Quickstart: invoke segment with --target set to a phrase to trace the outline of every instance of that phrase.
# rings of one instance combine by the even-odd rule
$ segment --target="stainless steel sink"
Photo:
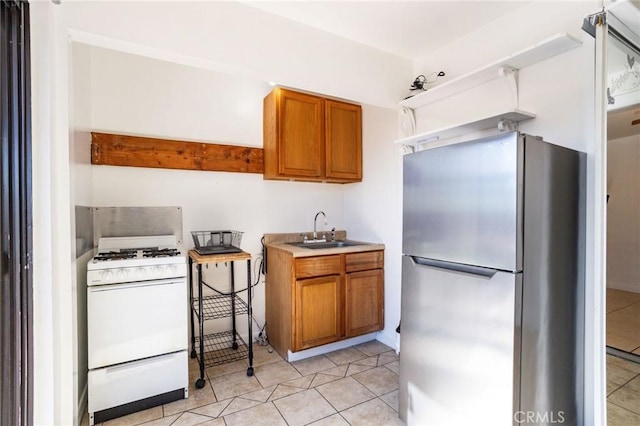
[[[347,247],[361,245],[366,244],[361,242],[355,241],[345,240],[340,241],[318,242],[311,242],[287,243],[289,244],[298,247],[313,249],[321,249],[334,248]]]

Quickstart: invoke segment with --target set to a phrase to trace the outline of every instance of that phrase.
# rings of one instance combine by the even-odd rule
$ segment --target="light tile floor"
[[[361,345],[293,363],[287,363],[275,352],[269,353],[266,347],[256,345],[254,360],[255,376],[246,377],[246,359],[206,369],[207,381],[204,389],[195,389],[194,384],[199,374],[197,363],[192,360],[190,367],[190,383],[189,398],[105,422],[103,426],[126,425],[169,426],[198,425],[206,426],[259,425],[287,426],[311,424],[318,426],[343,425],[403,425],[397,416],[399,359],[393,350],[377,341],[372,341]],[[640,424],[640,364],[607,354],[607,414],[609,426],[628,426]],[[82,425],[88,425],[88,418],[85,414]]]
[[[640,293],[636,293],[608,288],[606,294],[607,325],[606,336],[607,345],[620,350],[640,355]]]
[[[610,355],[607,355],[607,412],[608,426],[627,426],[640,425],[640,364]]]
[[[206,369],[207,380],[204,389],[195,389],[194,384],[199,375],[198,363],[191,359],[189,399],[181,400],[105,422],[103,426],[130,425],[164,426],[168,425],[239,426],[243,425],[294,426],[311,424],[315,426],[346,425],[403,425],[398,416],[398,380],[399,358],[391,348],[377,341],[373,341],[327,354],[291,363],[286,362],[274,351],[270,353],[265,346],[254,345],[254,377],[246,376],[247,360],[242,360]],[[88,417],[84,416],[83,425],[88,425]]]

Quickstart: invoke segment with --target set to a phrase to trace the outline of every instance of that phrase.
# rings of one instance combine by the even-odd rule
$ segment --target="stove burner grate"
[[[94,261],[98,262],[107,261],[133,259],[152,258],[169,257],[175,257],[181,254],[179,250],[175,248],[144,247],[144,248],[123,249],[100,252],[94,256]]]
[[[143,249],[143,257],[147,258],[168,257],[172,257],[177,256],[181,253],[177,249],[168,248],[164,249]]]
[[[100,261],[118,260],[136,258],[136,251],[132,250],[119,250],[121,251],[116,251],[102,252],[98,253],[93,260]]]

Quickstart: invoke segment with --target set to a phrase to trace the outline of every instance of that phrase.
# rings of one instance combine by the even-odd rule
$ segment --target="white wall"
[[[367,124],[363,129],[363,180],[361,184],[345,186],[344,197],[344,210],[345,224],[351,238],[385,243],[385,306],[384,329],[376,338],[395,349],[396,341],[395,331],[400,319],[401,270],[402,213],[402,163],[401,148],[391,142],[397,138],[397,112],[382,108],[366,107],[363,110],[363,123]]]
[[[72,49],[71,66],[71,83],[69,87],[70,159],[69,157],[72,200],[71,211],[71,220],[75,223],[76,206],[86,209],[93,204],[91,169],[90,132],[91,108],[90,50],[88,46],[76,44]],[[90,241],[78,240],[76,232],[79,226],[73,225],[71,243],[75,266],[76,273],[72,277],[71,293],[76,296],[72,301],[74,331],[73,336],[73,386],[73,401],[78,405],[74,411],[74,423],[78,423],[86,410],[87,396],[87,375],[88,367],[87,342],[86,285],[86,265],[92,255]],[[86,230],[79,235],[86,235],[90,230]],[[80,221],[86,226],[86,221]]]
[[[640,256],[640,139],[637,135],[608,141],[607,148],[608,175],[607,190],[610,197],[607,207],[607,287],[622,290],[640,293],[640,265],[638,261]]]
[[[135,1],[114,2],[96,1],[92,2],[62,2],[65,26],[71,30],[73,38],[90,40],[92,44],[105,45],[123,50],[219,70],[261,81],[274,81],[281,84],[371,104],[393,107],[406,91],[406,83],[411,77],[411,61],[353,42],[234,1],[202,1],[198,2],[166,1],[157,2]]]
[[[91,128],[100,131],[262,147],[262,104],[264,96],[272,89],[267,83],[100,48],[91,48]],[[100,166],[94,166],[92,186],[94,206],[182,206],[184,248],[194,247],[190,232],[200,230],[232,229],[244,232],[241,246],[258,260],[261,255],[260,239],[264,233],[311,231],[315,212],[325,210],[329,225],[318,224],[321,229],[344,229],[343,185],[271,181],[264,181],[262,174],[254,174]],[[254,315],[258,323],[264,325],[264,284],[255,290]],[[244,288],[245,276],[243,267],[237,270],[238,288]]]

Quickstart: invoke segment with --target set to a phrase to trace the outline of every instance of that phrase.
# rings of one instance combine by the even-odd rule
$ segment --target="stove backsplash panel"
[[[94,247],[97,247],[98,240],[102,237],[152,236],[163,235],[175,235],[179,248],[183,242],[182,217],[182,208],[175,206],[166,207],[93,207],[93,237]]]
[[[93,212],[91,207],[76,205],[75,208],[76,242],[76,259],[94,248],[94,237]]]

